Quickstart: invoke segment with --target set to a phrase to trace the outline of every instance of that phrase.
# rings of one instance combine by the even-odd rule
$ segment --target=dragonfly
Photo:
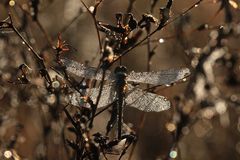
[[[62,61],[68,72],[80,77],[88,79],[102,80],[111,82],[103,85],[101,94],[99,102],[97,107],[99,108],[107,106],[110,104],[113,104],[113,111],[116,111],[117,115],[112,119],[118,119],[118,139],[121,135],[122,111],[124,106],[128,106],[133,107],[145,112],[160,112],[166,110],[170,108],[170,101],[163,96],[157,94],[142,90],[139,86],[135,86],[129,83],[132,82],[137,84],[142,83],[155,86],[172,84],[176,82],[185,78],[190,75],[190,71],[188,68],[172,69],[158,71],[146,72],[136,72],[132,71],[128,73],[126,67],[122,66],[118,66],[115,70],[114,73],[109,70],[105,70],[99,69],[92,67],[86,66],[82,64],[72,60],[66,58],[62,58]],[[86,90],[86,92],[93,102],[96,103],[100,88],[90,88]],[[82,96],[81,96],[79,92],[75,92],[70,95],[70,103],[73,105],[78,106]]]

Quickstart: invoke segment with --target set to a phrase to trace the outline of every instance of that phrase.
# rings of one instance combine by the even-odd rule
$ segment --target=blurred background
[[[215,84],[219,91],[219,95],[214,97],[208,96],[212,93],[206,93],[195,86],[195,91],[194,86],[198,81],[191,78],[197,74],[195,60],[201,56],[202,51],[206,51],[212,36],[219,26],[226,24],[226,13],[221,5],[224,0],[202,0],[199,4],[152,36],[151,48],[156,47],[151,63],[150,70],[155,71],[172,68],[189,67],[192,71],[192,75],[183,82],[182,81],[171,86],[161,86],[154,91],[158,94],[164,96],[171,101],[172,106],[169,110],[158,113],[145,113],[133,108],[125,108],[124,113],[124,122],[132,125],[137,132],[138,138],[131,160],[163,160],[166,155],[169,159],[188,160],[211,160],[216,159],[221,160],[230,159],[235,160],[240,159],[240,113],[239,104],[232,104],[223,101],[227,108],[215,113],[210,107],[214,108],[216,103],[207,103],[209,98],[221,103],[215,99],[229,95],[236,102],[239,96],[239,84],[230,87],[224,83],[229,71],[220,65],[216,65],[214,70]],[[44,83],[41,77],[36,72],[31,75],[32,85],[14,85],[7,82],[17,76],[19,64],[27,63],[31,68],[35,68],[32,55],[15,33],[10,30],[0,31],[0,73],[1,77],[0,92],[0,159],[40,159],[41,155],[48,159],[67,159],[66,153],[61,136],[61,130],[65,120],[58,117],[65,117],[61,107],[55,109],[57,118],[49,114],[51,109],[48,105],[55,103],[55,97],[44,89]],[[71,48],[64,56],[82,63],[88,62],[90,66],[96,67],[100,59],[98,39],[93,19],[79,0],[40,0],[38,7],[38,21],[33,21],[31,15],[24,12],[32,13],[33,8],[28,0],[0,0],[0,21],[6,19],[10,11],[14,24],[38,53],[45,57],[49,68],[52,64],[54,52],[51,46],[56,46],[59,32],[63,39]],[[98,9],[96,19],[105,23],[112,25],[116,24],[115,14],[120,12],[125,14],[131,0],[103,0]],[[147,43],[143,43],[122,58],[122,64],[126,66],[129,71],[146,71],[148,62]],[[138,21],[144,13],[150,13],[158,19],[160,15],[159,7],[165,7],[167,0],[156,1],[156,5],[151,13],[151,0],[135,0],[131,12]],[[239,40],[238,35],[223,40],[228,48],[226,52],[230,59],[235,59],[236,66],[233,70],[236,74],[240,72],[238,59],[239,51]],[[171,17],[177,17],[198,0],[174,0],[171,11]],[[92,133],[98,132],[105,133],[105,127],[110,117],[109,112],[105,112],[95,119]],[[232,25],[237,33],[240,32],[238,0],[229,0],[231,13],[234,18]],[[185,109],[188,117],[186,123],[181,123],[183,117],[179,111],[179,106]],[[203,101],[197,100],[196,93],[206,95]],[[86,5],[90,7],[94,5],[94,0],[85,0]],[[131,153],[130,148],[122,159],[128,159]],[[51,133],[45,138],[47,127],[51,127]],[[180,128],[181,136],[177,137],[179,124],[185,126]],[[113,154],[108,159],[118,159]],[[104,38],[105,34],[100,32],[101,37]],[[152,24],[152,30],[157,27]],[[144,31],[142,37],[147,36]],[[233,53],[238,56],[232,58]],[[201,115],[208,114],[207,118]],[[188,90],[194,90],[194,94]],[[8,147],[14,144],[14,148]]]

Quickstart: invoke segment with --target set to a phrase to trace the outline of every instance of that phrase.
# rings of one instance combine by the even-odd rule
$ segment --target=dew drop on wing
[[[181,69],[174,69],[164,70],[156,72],[133,72],[135,71],[130,72],[130,73],[127,78],[127,81],[130,81],[138,83],[144,83],[154,85],[162,85],[174,83],[186,77],[186,76],[190,75],[190,70],[187,68],[183,68]]]
[[[111,83],[109,84],[104,85],[102,91],[100,99],[98,106],[98,108],[104,107],[112,103],[114,100],[116,96],[113,84]],[[94,103],[96,103],[99,92],[99,88],[91,88],[93,89],[89,89],[87,93],[89,93],[90,98],[92,99]]]
[[[128,87],[130,91],[127,95],[126,99],[126,103],[128,106],[136,108],[142,111],[149,112],[158,112],[169,109],[170,107],[170,103],[165,97],[152,93],[144,91],[136,87],[137,88],[135,88],[129,84],[128,83]]]
[[[96,68],[92,67],[88,67],[82,64],[72,60],[70,60],[66,58],[63,58],[61,59],[63,63],[66,67],[66,70],[71,73],[77,75],[75,76],[83,77],[89,79],[103,80],[102,79],[103,71],[100,69],[98,72]],[[114,79],[110,71],[108,70],[106,70],[105,73],[105,80],[112,80]]]
[[[104,107],[112,103],[115,98],[116,95],[115,94],[112,84],[106,84],[105,86],[104,84],[102,91],[100,99],[98,106],[98,108]],[[72,105],[79,106],[79,105],[81,101],[81,96],[76,90],[73,94],[69,95],[69,100]],[[95,105],[99,92],[99,88],[94,88],[90,89],[87,89],[86,93],[91,99],[94,103]]]

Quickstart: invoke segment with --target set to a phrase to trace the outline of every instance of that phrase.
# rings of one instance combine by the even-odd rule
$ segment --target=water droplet
[[[196,4],[195,3],[194,7],[198,7],[200,5]]]
[[[171,84],[167,84],[164,86],[169,87],[171,86]]]
[[[29,49],[28,47],[28,51],[31,51],[30,47]]]
[[[8,159],[10,159],[12,156],[12,152],[10,150],[6,150],[4,153],[4,157]]]
[[[221,114],[225,113],[227,109],[225,102],[219,101],[221,102],[217,102],[215,108],[218,113]]]
[[[160,38],[159,41],[159,43],[164,43],[166,41],[162,38]]]
[[[22,143],[26,142],[26,137],[22,136],[20,136],[18,141],[20,142],[18,143]]]
[[[36,40],[33,38],[31,38],[30,41],[32,44],[36,43]]]
[[[197,66],[199,61],[197,60],[199,59],[193,59],[191,62],[192,67],[196,67]]]
[[[169,156],[173,159],[175,159],[177,156],[177,151],[176,150],[172,150],[169,154]]]
[[[28,5],[26,4],[22,4],[22,8],[25,10],[29,9],[28,8]]]
[[[171,132],[175,131],[176,129],[176,125],[173,123],[167,123],[166,126],[167,130]]]
[[[53,89],[54,88],[59,88],[60,86],[60,85],[59,81],[56,81],[52,82]]]
[[[22,44],[25,45],[25,43],[26,42],[22,41]]]
[[[234,102],[235,102],[239,99],[238,98],[237,96],[233,94],[234,95],[231,95],[230,99]]]
[[[15,1],[14,0],[10,0],[9,3],[9,4],[12,8],[15,4]]]
[[[95,8],[94,6],[90,6],[89,9],[91,12],[92,14]]]
[[[240,6],[237,5],[239,4],[235,2],[236,1],[230,0],[229,3],[234,9],[236,9]]]
[[[47,98],[47,102],[50,104],[54,104],[56,101],[56,96],[53,94],[49,95]]]
[[[214,111],[211,109],[205,109],[207,110],[203,111],[202,116],[207,119],[212,119],[214,115]]]
[[[215,31],[210,32],[210,36],[212,39],[216,39],[218,36],[219,35],[217,31],[213,30]]]
[[[193,47],[191,50],[192,52],[196,54],[200,54],[202,51],[202,49],[201,48]]]

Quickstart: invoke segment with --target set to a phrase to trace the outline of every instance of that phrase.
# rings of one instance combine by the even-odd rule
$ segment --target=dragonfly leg
[[[112,111],[110,120],[108,122],[106,129],[106,135],[108,135],[108,134],[111,130],[115,124],[117,120],[118,110],[117,106],[117,102],[113,103],[112,107]]]
[[[96,107],[97,106],[93,105],[92,110],[92,115],[91,120],[89,124],[89,127],[92,128],[93,126],[93,122],[95,115],[96,111]]]

